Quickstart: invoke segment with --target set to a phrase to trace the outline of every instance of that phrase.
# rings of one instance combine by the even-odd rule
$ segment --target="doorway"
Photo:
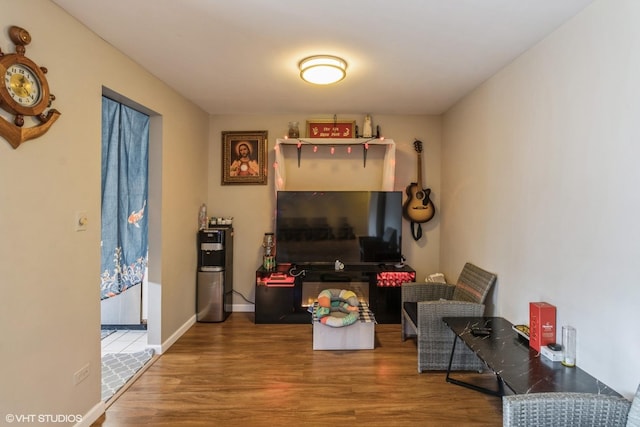
[[[161,338],[161,298],[162,264],[161,260],[162,244],[162,139],[163,117],[155,111],[107,87],[102,86],[102,95],[145,114],[149,116],[148,175],[148,199],[146,208],[148,231],[148,260],[142,288],[142,316],[146,321],[148,345],[158,353],[162,353]]]
[[[149,116],[116,100],[102,96],[102,127],[101,234],[101,273],[100,277],[101,317],[102,329],[144,329],[146,322],[142,315],[143,299],[142,287],[147,273],[148,247],[148,212],[147,208],[148,190],[149,124]]]
[[[126,330],[101,332],[101,348],[108,351],[101,350],[103,365],[108,358],[103,357],[108,352],[111,358],[130,360],[129,356],[137,353],[136,363],[140,363],[161,352],[161,339],[160,335],[161,325],[161,299],[160,272],[161,235],[160,231],[161,219],[162,137],[162,116],[155,112],[103,86],[103,96],[126,106],[148,116],[149,120],[148,130],[147,165],[148,163],[146,204],[142,200],[142,206],[127,212],[127,221],[129,225],[129,216],[133,215],[131,222],[141,221],[144,217],[147,222],[147,241],[146,248],[148,249],[143,258],[147,259],[141,284],[125,288],[118,297],[123,296],[131,300],[121,306],[126,307],[128,303],[133,309],[133,315],[125,308],[116,309],[129,313],[120,321],[107,320],[112,328],[121,327],[112,325],[119,322],[130,327]],[[129,383],[122,385],[121,391],[125,390]],[[101,323],[105,324],[101,309]],[[105,378],[103,378],[103,393],[105,390]],[[114,300],[113,297],[102,301]],[[104,248],[104,241],[100,244]],[[115,401],[112,397],[109,402]],[[103,366],[103,376],[105,371]]]

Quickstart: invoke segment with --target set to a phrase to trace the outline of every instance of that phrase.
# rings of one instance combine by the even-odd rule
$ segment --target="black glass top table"
[[[543,357],[512,329],[513,324],[501,317],[446,317],[442,320],[450,327],[456,336],[453,343],[451,357],[455,351],[456,343],[459,339],[468,347],[496,374],[498,382],[498,390],[493,390],[456,379],[451,377],[451,360],[447,372],[446,381],[496,396],[504,396],[504,384],[516,394],[547,392],[580,392],[620,396],[618,393],[578,367],[566,367],[559,362],[553,362]],[[481,328],[490,328],[490,335],[473,335],[472,330]]]

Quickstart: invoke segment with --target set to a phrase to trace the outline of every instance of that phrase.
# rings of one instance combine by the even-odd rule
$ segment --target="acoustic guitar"
[[[427,222],[433,218],[435,214],[435,208],[429,197],[431,190],[428,188],[423,188],[422,181],[422,142],[417,139],[414,143],[414,147],[417,154],[417,168],[418,170],[416,183],[412,183],[406,187],[406,193],[408,197],[403,206],[403,213],[405,217],[413,223],[423,223]]]

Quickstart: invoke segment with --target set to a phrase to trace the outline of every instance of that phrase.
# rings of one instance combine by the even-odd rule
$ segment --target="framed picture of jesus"
[[[222,185],[237,184],[259,184],[266,185],[267,181],[267,131],[222,131]]]

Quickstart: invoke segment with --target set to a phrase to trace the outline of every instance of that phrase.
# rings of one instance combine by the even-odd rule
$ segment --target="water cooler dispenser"
[[[201,229],[198,234],[198,261],[197,284],[196,319],[200,322],[223,322],[231,312],[233,293],[233,229],[229,227]]]

